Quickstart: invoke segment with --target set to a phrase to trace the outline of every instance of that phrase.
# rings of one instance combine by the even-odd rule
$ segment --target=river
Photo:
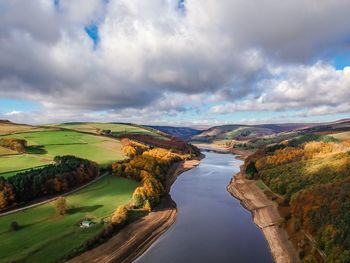
[[[172,187],[171,192],[172,199],[177,203],[178,211],[176,222],[139,258],[134,262],[141,263],[171,263],[214,262],[260,263],[273,262],[267,243],[262,233],[253,222],[250,212],[243,208],[240,203],[227,192],[226,188],[233,174],[238,172],[242,161],[235,159],[233,155],[208,152],[199,166],[180,175]]]

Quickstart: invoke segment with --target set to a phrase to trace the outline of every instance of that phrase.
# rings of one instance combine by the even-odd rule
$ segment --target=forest
[[[271,190],[268,196],[273,196],[273,192],[278,195],[273,198],[278,200],[280,210],[285,216],[284,224],[298,250],[304,262],[350,262],[350,141],[341,142],[329,136],[309,135],[304,135],[294,139],[260,149],[245,161],[245,174],[248,179],[261,179]],[[310,235],[315,239],[316,247],[310,239]]]
[[[75,187],[90,181],[99,175],[99,169],[96,163],[83,159],[72,156],[58,156],[54,158],[55,163],[43,167],[20,172],[13,176],[8,178],[0,177],[0,209],[8,208],[8,207],[28,202],[42,197],[65,192]]]

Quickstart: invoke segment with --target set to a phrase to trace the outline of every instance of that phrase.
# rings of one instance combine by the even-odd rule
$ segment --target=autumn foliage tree
[[[61,196],[57,198],[56,203],[56,210],[59,215],[63,215],[66,214],[67,210],[67,203],[65,197]]]
[[[144,209],[149,212],[153,211],[152,210],[152,207],[150,202],[147,200],[146,201],[144,204]]]
[[[24,153],[27,145],[27,141],[23,139],[11,138],[1,138],[0,141],[0,146],[11,149],[11,150],[16,151],[20,153]]]
[[[128,218],[128,210],[126,206],[124,205],[120,206],[119,206],[112,216],[111,220],[112,224],[121,225],[125,224]]]
[[[15,202],[16,198],[16,196],[12,185],[7,182],[6,181],[5,179],[0,177],[0,209],[6,208],[6,207]]]

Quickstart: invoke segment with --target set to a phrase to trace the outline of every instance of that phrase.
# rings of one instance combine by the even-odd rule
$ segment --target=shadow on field
[[[68,214],[83,213],[92,212],[99,208],[103,207],[103,205],[94,205],[92,206],[85,206],[73,208],[68,209],[67,212]]]
[[[25,153],[32,154],[46,154],[47,152],[47,151],[44,147],[43,145],[34,145],[32,146],[27,146],[25,150],[27,152]]]

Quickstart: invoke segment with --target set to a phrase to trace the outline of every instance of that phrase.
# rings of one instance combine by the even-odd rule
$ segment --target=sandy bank
[[[160,205],[152,212],[147,215],[147,216],[128,225],[106,242],[101,245],[78,256],[68,261],[72,263],[91,262],[97,262],[101,263],[110,262],[131,262],[141,255],[145,250],[175,222],[177,212],[175,202],[171,199],[170,195],[166,195],[162,200]],[[200,160],[189,160],[187,161],[183,161],[172,166],[168,173],[166,187],[167,192],[169,192],[172,185],[180,174],[200,164]]]
[[[240,171],[232,179],[227,189],[233,196],[240,200],[243,206],[249,210],[252,214],[254,222],[262,231],[268,243],[272,255],[276,263],[285,263],[300,262],[297,253],[289,239],[287,233],[283,228],[279,227],[279,223],[283,220],[280,215],[277,208],[277,204],[266,197],[262,190],[256,185],[255,181],[246,179]],[[248,153],[244,152],[238,153],[235,154],[241,154],[241,158],[247,157]]]

